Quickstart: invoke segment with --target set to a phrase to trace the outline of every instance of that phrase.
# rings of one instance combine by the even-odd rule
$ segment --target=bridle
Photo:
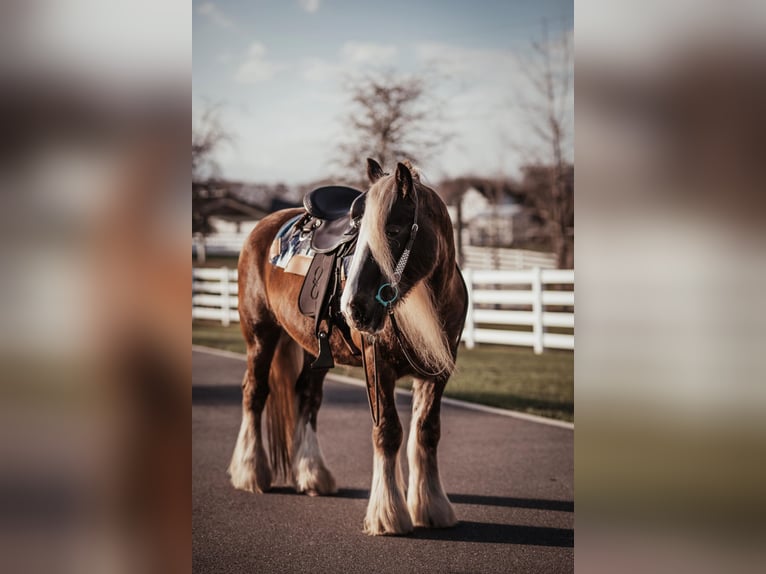
[[[383,283],[379,288],[375,298],[382,305],[387,308],[390,315],[393,312],[392,305],[399,297],[399,291],[398,286],[410,256],[411,251],[419,228],[418,223],[418,200],[414,185],[413,184],[412,191],[415,206],[414,211],[413,222],[410,229],[409,237],[404,250],[401,255],[394,269],[392,282]],[[383,292],[388,287],[391,291],[390,298],[386,298]]]
[[[399,290],[398,285],[408,262],[415,239],[419,228],[418,221],[418,214],[419,208],[417,192],[413,183],[411,192],[414,200],[414,208],[413,221],[410,227],[409,237],[404,249],[395,266],[392,281],[384,283],[380,286],[376,294],[375,298],[379,303],[390,311],[394,302],[398,300],[399,296]],[[351,216],[352,220],[351,224],[354,229],[358,230],[361,224],[361,219],[363,214],[357,205],[358,200],[362,200],[359,205],[364,205],[364,196],[361,196],[352,206]],[[387,288],[390,293],[383,293]]]
[[[395,336],[404,356],[411,367],[421,376],[429,378],[438,376],[446,372],[446,366],[437,372],[430,372],[416,364],[407,349],[406,342],[395,318],[393,303],[399,299],[400,292],[398,287],[409,259],[419,227],[418,222],[418,216],[419,202],[414,182],[411,191],[415,207],[408,240],[395,266],[392,281],[381,284],[375,298],[381,305],[385,307],[390,318]],[[380,414],[379,401],[380,391],[376,363],[377,354],[376,345],[376,337],[372,335],[366,336],[362,335],[362,357],[372,418],[376,427],[379,423]],[[372,347],[373,365],[372,364],[373,381],[370,381],[370,377],[366,359],[366,338]],[[352,215],[352,225],[358,229],[360,225],[361,215],[356,217]],[[372,391],[373,386],[375,390],[375,403],[373,406]],[[389,293],[383,291],[388,289]]]

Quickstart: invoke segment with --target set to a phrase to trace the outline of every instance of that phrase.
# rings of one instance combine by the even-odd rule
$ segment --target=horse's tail
[[[266,404],[266,431],[269,448],[270,463],[276,478],[289,482],[292,480],[291,467],[293,439],[296,417],[296,396],[295,387],[302,365],[302,350],[295,341],[283,332],[278,343],[271,365],[269,377],[269,394]]]

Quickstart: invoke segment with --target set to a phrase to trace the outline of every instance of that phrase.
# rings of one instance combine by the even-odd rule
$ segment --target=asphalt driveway
[[[309,572],[313,573],[456,572],[569,572],[573,571],[574,521],[573,484],[573,429],[448,405],[442,406],[441,477],[461,523],[455,528],[443,530],[418,529],[408,537],[369,537],[361,532],[372,471],[371,421],[363,388],[327,379],[319,419],[319,436],[327,463],[338,483],[339,493],[332,497],[307,497],[282,487],[262,496],[235,490],[228,481],[226,470],[240,423],[240,384],[245,364],[241,357],[197,349],[193,351],[192,435],[193,572],[201,573]],[[409,425],[411,400],[404,394],[398,397],[400,415],[405,429]]]

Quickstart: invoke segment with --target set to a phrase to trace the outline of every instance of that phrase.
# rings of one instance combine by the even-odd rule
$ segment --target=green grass
[[[573,401],[573,353],[569,351],[546,350],[543,354],[537,355],[529,348],[489,345],[479,345],[472,349],[461,348],[458,353],[457,370],[449,381],[445,394],[453,398],[565,420],[572,421],[574,412]]]
[[[569,421],[573,421],[573,352],[549,350],[536,356],[531,349],[518,347],[486,345],[480,345],[471,350],[462,347],[458,353],[457,370],[448,383],[445,394],[450,397],[477,403],[520,411]],[[245,352],[245,346],[238,323],[225,328],[213,322],[195,321],[193,325],[192,343],[239,352]],[[362,369],[338,366],[333,372],[363,379]],[[402,388],[410,388],[411,384],[407,378],[398,382]]]
[[[234,323],[228,327],[223,327],[219,322],[213,322],[197,320],[192,322],[192,343],[196,345],[201,345],[241,353],[246,353],[246,348],[245,343],[238,323]]]

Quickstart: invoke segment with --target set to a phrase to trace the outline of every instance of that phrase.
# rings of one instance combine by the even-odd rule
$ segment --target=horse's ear
[[[367,158],[367,173],[370,183],[373,184],[381,178],[384,174],[383,170],[377,161],[371,158]]]
[[[410,169],[404,164],[400,162],[397,166],[396,177],[395,177],[397,189],[402,197],[406,197],[412,190],[413,186],[413,178]]]

